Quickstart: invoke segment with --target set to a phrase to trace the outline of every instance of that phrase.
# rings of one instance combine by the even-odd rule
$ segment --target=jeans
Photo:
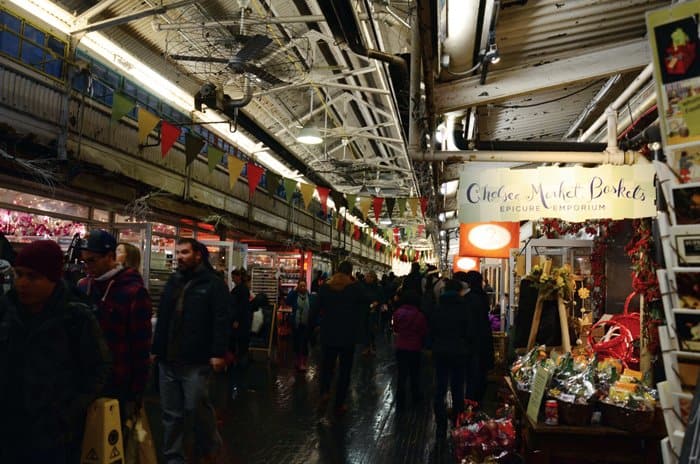
[[[321,396],[327,395],[330,391],[334,368],[336,364],[336,361],[339,357],[339,377],[336,391],[335,406],[336,408],[344,405],[346,399],[351,377],[351,373],[355,349],[354,345],[339,347],[323,345],[322,350],[321,374],[320,378]]]
[[[407,380],[410,381],[413,402],[421,401],[422,397],[420,386],[420,363],[421,351],[396,350],[396,356],[398,372],[396,395],[397,406],[402,406],[405,402]]]
[[[186,365],[159,361],[160,379],[160,395],[164,432],[163,453],[166,464],[185,464],[185,436],[190,435],[186,429],[192,428],[194,439],[194,454],[199,457],[206,456],[216,453],[222,445],[222,440],[217,429],[214,409],[209,398],[208,389],[212,371],[210,365]]]
[[[457,356],[445,354],[434,354],[434,360],[436,383],[436,387],[434,401],[434,412],[437,432],[442,435],[446,430],[447,415],[445,403],[445,397],[449,383],[453,401],[453,414],[455,417],[464,409],[464,375],[466,359],[462,356]]]
[[[310,333],[308,325],[303,324],[299,324],[293,331],[293,350],[296,355],[304,356],[308,356],[309,350],[309,337]]]
[[[470,354],[466,361],[466,376],[465,397],[481,404],[487,387],[487,371],[483,365],[484,364],[480,356],[475,354]]]

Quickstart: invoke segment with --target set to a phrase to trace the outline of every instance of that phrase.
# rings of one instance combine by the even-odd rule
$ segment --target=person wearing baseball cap
[[[91,230],[80,250],[81,258],[85,265],[88,276],[78,282],[78,289],[87,295],[97,306],[97,318],[112,355],[113,363],[112,377],[105,390],[104,395],[119,400],[121,416],[123,426],[129,420],[133,420],[141,405],[150,366],[152,301],[137,269],[130,267],[124,267],[116,261],[117,240],[113,235],[103,229]]]
[[[14,260],[15,272],[14,288],[0,299],[0,462],[47,463],[78,462],[84,423],[88,407],[100,394],[110,374],[110,356],[98,324],[92,313],[92,306],[86,303],[84,298],[73,291],[62,281],[63,253],[55,242],[48,240],[38,240],[23,247]]]

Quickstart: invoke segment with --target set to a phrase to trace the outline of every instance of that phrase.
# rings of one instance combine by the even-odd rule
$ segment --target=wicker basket
[[[559,422],[564,425],[581,426],[585,426],[590,424],[593,411],[593,404],[587,403],[586,404],[572,403],[558,400],[558,410]]]
[[[655,409],[647,411],[633,410],[616,406],[601,401],[602,423],[606,425],[634,433],[646,432],[652,428],[654,424]]]

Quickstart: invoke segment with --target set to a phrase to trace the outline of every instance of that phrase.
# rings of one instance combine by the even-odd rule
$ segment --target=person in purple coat
[[[410,381],[413,403],[421,402],[422,398],[420,383],[420,359],[423,342],[428,330],[427,322],[424,315],[419,309],[421,296],[415,289],[407,288],[401,291],[399,295],[398,309],[394,312],[392,320],[395,334],[395,349],[398,371],[396,395],[396,405],[397,409],[405,408],[406,386],[406,380]]]

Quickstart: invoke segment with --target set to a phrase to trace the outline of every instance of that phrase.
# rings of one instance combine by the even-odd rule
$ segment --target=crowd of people
[[[250,279],[243,268],[232,271],[233,290],[210,264],[206,247],[195,239],[181,238],[176,246],[177,269],[166,283],[157,310],[157,323],[152,327],[152,302],[139,271],[141,251],[132,245],[117,242],[114,236],[103,230],[92,230],[78,249],[87,276],[72,284],[64,278],[65,258],[59,246],[51,240],[38,240],[24,246],[17,255],[4,253],[12,262],[14,277],[10,290],[0,297],[0,462],[75,464],[80,461],[80,449],[87,408],[98,396],[118,399],[123,428],[140,411],[150,370],[157,381],[164,433],[162,454],[167,464],[214,463],[222,444],[208,390],[213,375],[228,370],[231,395],[234,400],[243,382],[248,359],[248,344],[257,301],[251,298]],[[303,372],[308,368],[310,343],[318,337],[320,352],[320,391],[319,416],[326,417],[335,382],[332,415],[336,420],[345,414],[356,346],[360,344],[362,356],[373,357],[380,337],[393,341],[398,375],[395,394],[397,411],[424,400],[420,379],[422,351],[432,350],[435,381],[434,412],[439,443],[445,438],[448,422],[460,412],[463,397],[481,402],[486,386],[486,372],[494,365],[488,301],[480,272],[457,273],[451,278],[441,278],[433,266],[423,273],[417,262],[403,279],[387,272],[380,280],[374,271],[354,275],[351,261],[342,261],[330,277],[318,272],[308,289],[304,279],[285,297],[290,309],[295,368]],[[448,417],[445,399],[449,387],[453,399],[452,417]]]

